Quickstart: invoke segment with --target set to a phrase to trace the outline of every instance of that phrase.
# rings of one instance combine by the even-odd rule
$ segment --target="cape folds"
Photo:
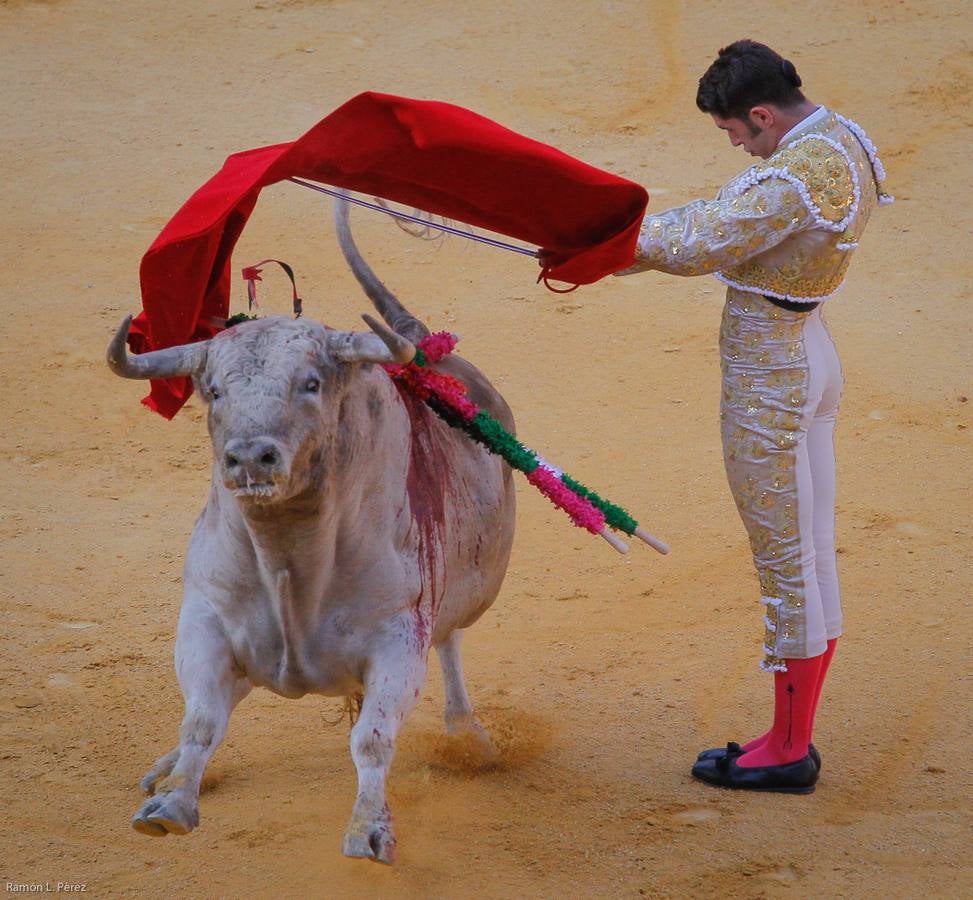
[[[209,338],[219,329],[209,320],[227,317],[229,309],[232,252],[263,187],[295,176],[388,199],[545,248],[553,255],[546,277],[572,284],[588,284],[631,264],[648,197],[644,187],[586,164],[550,146],[525,137],[467,109],[450,104],[369,92],[353,97],[295,141],[236,153],[177,211],[143,257],[140,269],[143,311],[132,324],[128,344],[137,353]],[[174,416],[192,393],[190,378],[153,381],[150,394],[142,402],[168,418]]]

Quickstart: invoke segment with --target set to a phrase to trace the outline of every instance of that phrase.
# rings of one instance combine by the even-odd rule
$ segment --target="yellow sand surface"
[[[970,860],[971,404],[973,369],[970,155],[973,100],[973,28],[963,0],[751,4],[652,0],[448,2],[0,0],[2,195],[0,222],[0,512],[0,884],[85,883],[88,896],[245,897],[966,897],[973,894]],[[638,545],[625,557],[577,529],[520,479],[518,535],[502,595],[464,642],[469,689],[502,754],[499,767],[484,771],[440,735],[442,693],[437,664],[401,740],[388,785],[400,846],[394,869],[343,858],[339,847],[357,787],[337,701],[255,693],[240,706],[203,782],[200,827],[189,836],[152,840],[130,829],[141,774],[176,741],[182,705],[171,662],[185,541],[208,490],[210,448],[198,399],[169,423],[138,405],[146,385],[115,379],[104,364],[105,345],[124,313],[139,310],[138,260],[169,217],[232,151],[293,139],[345,100],[365,89],[456,102],[648,187],[653,211],[709,195],[751,161],[694,108],[695,82],[721,46],[745,35],[766,41],[796,62],[809,97],[861,122],[880,149],[897,203],[876,213],[841,294],[826,306],[847,381],[838,432],[840,561],[847,625],[822,701],[815,738],[825,764],[813,796],[743,795],[703,787],[688,775],[698,749],[757,734],[769,725],[771,680],[756,669],[762,628],[747,542],[723,477],[718,429],[720,284],[653,274],[606,281],[560,297],[534,284],[534,261],[457,239],[422,244],[370,212],[353,216],[357,237],[377,272],[431,328],[458,331],[461,350],[505,391],[525,442],[634,514],[673,546],[667,558]],[[358,327],[367,303],[339,256],[327,200],[290,184],[266,189],[234,256],[234,270],[270,256],[295,266],[308,314],[339,328]],[[260,288],[265,309],[287,312],[290,285],[271,269]],[[243,282],[235,280],[233,311],[245,309]]]

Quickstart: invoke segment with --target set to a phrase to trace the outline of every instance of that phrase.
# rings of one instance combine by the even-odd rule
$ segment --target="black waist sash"
[[[762,295],[767,301],[776,306],[783,309],[794,312],[809,312],[820,305],[820,301],[809,302],[805,303],[799,303],[767,295]]]

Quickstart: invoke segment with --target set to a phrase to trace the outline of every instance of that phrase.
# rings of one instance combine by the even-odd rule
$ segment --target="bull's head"
[[[235,326],[206,341],[130,356],[125,347],[131,316],[125,319],[108,348],[108,364],[118,376],[137,379],[163,379],[189,375],[208,407],[208,425],[214,449],[214,459],[225,486],[246,503],[275,503],[298,495],[311,485],[343,436],[337,422],[353,363],[406,363],[416,355],[414,345],[365,314],[364,318],[374,333],[353,333],[328,330],[316,322],[273,317]]]

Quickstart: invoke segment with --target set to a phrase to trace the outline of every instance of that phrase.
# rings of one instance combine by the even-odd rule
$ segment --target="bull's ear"
[[[360,333],[336,332],[329,334],[328,346],[333,357],[343,362],[363,362],[393,364],[405,364],[411,362],[416,354],[415,346],[408,340],[364,313],[363,318],[374,333],[370,334]]]

